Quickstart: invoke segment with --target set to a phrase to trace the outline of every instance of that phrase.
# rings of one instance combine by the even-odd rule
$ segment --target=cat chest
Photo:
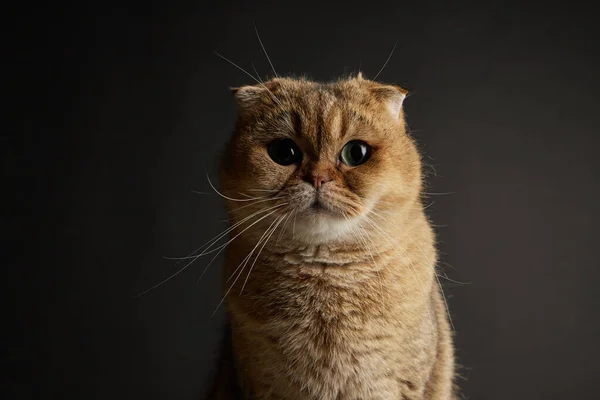
[[[351,373],[357,373],[363,368],[385,368],[389,362],[388,357],[396,339],[397,331],[392,322],[395,318],[381,300],[370,294],[374,290],[365,290],[358,285],[332,287],[324,284],[318,285],[311,282],[303,289],[300,284],[290,288],[284,293],[277,293],[277,300],[271,299],[278,307],[264,320],[263,331],[273,339],[272,344],[288,365],[306,364],[316,368],[343,375]]]
[[[278,324],[277,333],[271,332],[271,351],[277,361],[276,373],[304,387],[309,387],[322,394],[321,398],[328,398],[327,393],[341,393],[351,387],[353,393],[360,392],[369,393],[377,387],[388,385],[396,388],[395,375],[395,362],[394,345],[395,339],[384,324],[377,326],[376,320],[367,326],[361,322],[354,321],[350,318],[326,318],[316,312],[313,316],[288,324]]]

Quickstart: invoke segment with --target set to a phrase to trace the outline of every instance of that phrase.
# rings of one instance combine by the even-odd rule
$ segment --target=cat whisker
[[[366,241],[364,241],[364,237],[362,236],[361,232],[357,232],[361,238],[364,250],[370,254],[373,262],[377,269],[377,266],[374,259],[374,258],[372,254],[369,250],[368,252],[366,246]],[[347,214],[343,212],[342,211],[342,216],[344,217],[347,222],[351,221],[350,220]]]
[[[238,237],[253,226],[262,220],[276,212],[278,210],[275,210],[255,221],[249,226],[243,230],[226,243],[223,245],[217,248],[205,253],[201,253],[201,255],[207,254],[216,250],[220,249],[213,257],[200,276],[197,281],[197,283],[199,282],[209,267],[223,250]]]
[[[443,272],[445,271],[439,271],[443,274],[440,276],[449,281],[455,283],[464,285],[468,285],[472,283],[473,282],[463,282],[455,280],[452,279],[448,277],[447,273]],[[442,264],[454,270],[455,270],[455,267],[448,263],[444,261],[439,261],[439,264]]]
[[[260,81],[261,85],[270,93],[271,97],[272,100],[280,106],[283,104],[281,102],[274,94],[265,84],[263,80],[255,67],[253,63],[250,63],[256,75]],[[291,130],[293,130],[293,128],[286,119],[286,123]]]
[[[192,260],[170,276],[157,284],[142,292],[133,297],[138,298],[155,289],[174,278],[175,277],[188,268],[188,267],[197,259],[195,258]]]
[[[240,202],[245,202],[250,201],[263,199],[265,197],[254,197],[242,199],[238,199],[230,197],[227,196],[218,191],[210,179],[210,177],[207,172],[206,176],[209,183],[212,189],[220,196],[228,200]]]
[[[196,254],[204,249],[208,246],[209,248],[215,243],[225,236],[230,232],[243,223],[257,215],[271,210],[278,207],[278,205],[271,207],[262,209],[255,212],[229,227],[229,228],[217,235],[195,250],[187,256],[181,257],[168,257],[164,256],[163,258],[169,260],[179,260],[175,265],[179,264],[183,260],[194,258],[194,259],[198,257]]]
[[[425,162],[423,162],[423,165],[428,168],[430,168],[433,172],[433,176],[437,177],[438,176],[437,171],[433,165]]]
[[[278,245],[281,238],[283,234],[284,233],[288,223],[291,218],[292,214],[296,214],[296,210],[292,211],[293,212],[288,213],[288,216],[284,224],[276,242],[276,245]]]
[[[274,210],[267,214],[263,216],[246,228],[236,235],[231,239],[224,244],[216,248],[210,249],[210,246],[201,252],[198,256],[201,256],[212,253],[220,249],[222,251],[225,247],[242,234],[256,223],[271,215],[276,212],[278,208],[286,205],[290,203],[283,203],[273,206],[268,210]]]
[[[245,263],[250,259],[253,254],[251,250],[246,256],[238,265],[232,273],[230,277],[226,280],[226,283],[230,281],[239,269],[244,265],[244,267],[241,269],[245,268]],[[264,235],[264,232],[262,237],[261,235],[261,240]]]
[[[240,291],[240,296],[242,295],[243,291],[252,271],[253,268],[264,248],[275,231],[280,224],[287,215],[283,215],[278,219],[276,224],[265,239],[249,270],[245,280]]]
[[[147,293],[159,287],[165,283],[169,281],[178,275],[185,270],[201,256],[208,253],[201,252],[199,255],[192,257],[191,261],[189,262],[177,271],[167,278],[158,283],[150,288],[134,296],[138,298]],[[242,232],[242,233],[251,227],[256,223],[277,211],[277,210],[272,211],[272,212],[256,221]],[[216,255],[211,261],[202,274],[201,277],[206,271],[210,265],[216,258]],[[231,242],[230,241],[223,246],[225,246]]]
[[[447,195],[456,194],[456,192],[442,192],[438,193],[432,192],[424,192],[421,194],[428,196],[440,196]]]
[[[247,71],[235,63],[219,53],[215,51],[214,52],[215,54],[221,58],[237,68],[251,78],[256,82],[263,87],[270,93],[272,100],[278,104],[281,104],[279,100],[277,98],[271,91],[264,83],[260,78],[258,75],[258,79]]]
[[[255,81],[259,84],[261,84],[261,81],[260,81],[255,77],[247,71],[235,63],[219,53],[215,51],[214,52],[215,54],[224,60],[237,68]]]
[[[253,63],[251,63],[251,65],[256,75],[259,79],[261,84],[270,94],[271,99],[280,106],[282,106],[281,102],[275,95],[266,85],[255,67]],[[293,127],[286,119],[286,124],[293,132]]]
[[[258,197],[254,197],[244,193],[238,192],[239,195],[247,197],[244,199],[239,199],[235,201],[244,201],[257,200],[268,197],[266,196]],[[205,192],[193,190],[190,191],[193,193],[203,195],[212,195],[215,193],[211,192]]]
[[[238,226],[242,224],[257,214],[259,214],[265,210],[260,210],[236,223],[235,225],[231,226],[208,241],[186,256],[180,257],[172,257],[162,256],[166,260],[179,260],[175,265],[179,264],[183,260],[188,260],[191,258],[196,258],[196,254],[210,244],[220,239],[228,233],[235,229]],[[228,220],[223,222],[229,222]]]
[[[256,75],[260,81],[263,86],[264,84],[264,82],[257,70],[253,63],[252,62],[250,63]]]
[[[453,321],[451,317],[449,308],[446,296],[440,281],[437,273],[434,273],[434,275],[438,284],[444,303],[446,310],[447,315],[451,326],[452,330],[455,331],[455,327],[453,323]]]
[[[240,268],[244,269],[246,264],[252,256],[254,252],[268,233],[273,224],[279,219],[277,217],[263,233],[257,242],[255,246],[240,263],[232,273],[228,279],[227,278],[226,283],[229,282]],[[243,267],[241,266],[244,265]]]
[[[248,189],[248,191],[252,191],[267,192],[279,192],[279,190],[273,189]]]
[[[461,285],[468,285],[472,283],[470,282],[463,282],[454,280],[450,278],[445,274],[441,274],[437,273],[438,276],[450,282]]]
[[[296,218],[298,213],[295,213],[293,223],[293,225],[292,240],[296,239],[295,238],[295,234]]]
[[[254,24],[254,28],[259,42],[268,61],[276,77],[279,77],[277,73],[265,48],[260,37],[256,24]]]
[[[234,209],[234,211],[238,211],[242,209],[256,205],[264,202],[273,201],[285,198],[285,196],[277,196],[279,197],[265,198],[264,198],[260,200],[256,200],[256,201]]]
[[[395,50],[398,43],[398,41],[397,40],[392,49],[392,50],[387,59],[379,71],[372,80],[376,82],[377,78],[381,73],[387,65],[391,58]]]
[[[336,204],[331,207],[343,213],[346,209],[350,209],[355,215],[352,216],[355,216],[360,214],[359,208],[360,210],[361,205],[358,203],[350,199],[343,197],[338,197],[337,199],[336,197],[336,202],[341,204]]]
[[[456,268],[452,265],[447,262],[443,261],[441,261],[441,264],[443,264],[450,268],[454,270],[456,270]]]
[[[274,223],[281,219],[280,218],[275,219],[271,224],[265,231],[255,246],[249,254],[235,270],[227,281],[228,282],[233,276],[238,269],[243,265],[233,282],[217,306],[213,313],[211,317],[215,315],[218,310],[220,306],[225,300],[235,285],[237,281],[243,272],[247,263],[256,249],[260,244],[263,239],[269,231]]]

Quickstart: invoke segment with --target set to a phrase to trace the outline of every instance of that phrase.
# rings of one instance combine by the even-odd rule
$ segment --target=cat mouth
[[[310,210],[315,212],[320,213],[329,212],[330,210],[317,198],[316,197],[310,206]]]
[[[308,208],[309,212],[313,215],[318,216],[323,216],[334,217],[338,216],[338,212],[330,206],[325,202],[316,198],[311,204]]]

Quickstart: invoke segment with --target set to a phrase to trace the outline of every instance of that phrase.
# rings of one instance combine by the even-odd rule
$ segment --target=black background
[[[251,61],[264,78],[271,72],[253,31],[255,22],[278,72],[326,80],[361,70],[371,79],[380,69],[397,40],[397,49],[379,79],[413,89],[405,104],[407,117],[426,159],[431,192],[453,194],[433,196],[428,212],[436,225],[444,272],[463,285],[443,280],[454,321],[464,396],[471,399],[597,399],[600,322],[597,311],[600,258],[596,230],[600,222],[599,51],[595,13],[572,2],[529,6],[498,2],[479,5],[403,2],[340,4],[213,2],[195,2],[133,7],[84,4],[41,9],[29,4],[28,16],[5,14],[5,64],[13,68],[5,74],[5,112],[17,122],[14,136],[3,134],[4,238],[8,259],[4,264],[9,330],[2,330],[11,372],[7,377],[14,398],[41,398],[49,395],[93,399],[195,399],[202,392],[214,364],[224,311],[210,317],[222,296],[219,258],[199,283],[195,282],[210,258],[203,259],[167,283],[139,298],[132,297],[178,270],[162,256],[184,256],[225,228],[223,205],[207,184],[206,172],[216,180],[216,157],[234,126],[235,108],[228,88],[254,81],[212,53],[217,51],[252,72]]]

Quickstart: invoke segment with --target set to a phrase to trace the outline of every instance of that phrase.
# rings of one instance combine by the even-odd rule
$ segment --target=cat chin
[[[295,238],[306,243],[315,244],[321,244],[342,239],[346,236],[352,235],[353,228],[357,222],[351,219],[346,219],[325,213],[316,213],[311,215],[300,217],[297,220],[294,228]]]

